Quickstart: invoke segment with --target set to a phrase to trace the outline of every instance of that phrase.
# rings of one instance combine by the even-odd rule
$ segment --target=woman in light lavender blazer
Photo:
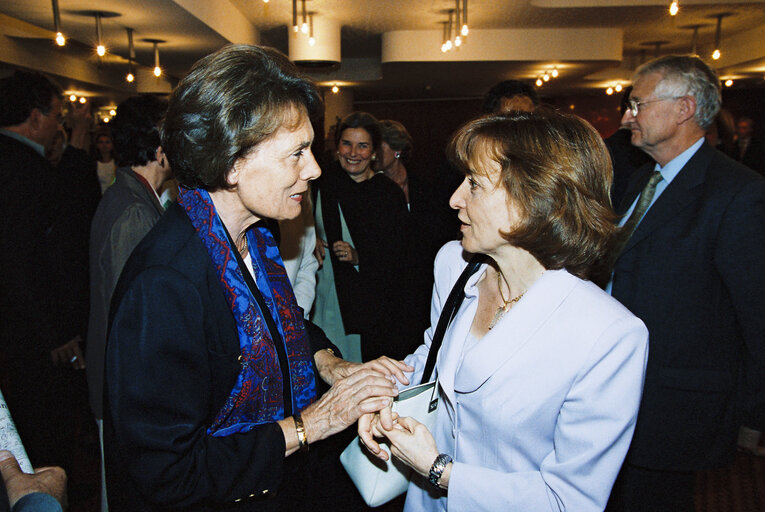
[[[611,169],[609,156],[596,130],[576,116],[547,112],[478,118],[460,129],[449,146],[453,162],[464,170],[467,177],[449,201],[462,222],[463,240],[445,245],[437,256],[431,314],[432,326],[425,334],[425,343],[405,360],[416,369],[409,382],[420,381],[435,326],[448,294],[473,252],[489,255],[490,261],[467,281],[464,300],[444,338],[436,366],[440,395],[436,428],[431,432],[412,418],[366,415],[359,422],[359,431],[369,450],[387,459],[372,435],[384,435],[391,444],[393,454],[415,470],[406,501],[406,511],[435,510],[602,511],[631,441],[640,400],[648,348],[648,332],[641,321],[590,281],[609,269],[602,268],[616,228],[610,202]]]

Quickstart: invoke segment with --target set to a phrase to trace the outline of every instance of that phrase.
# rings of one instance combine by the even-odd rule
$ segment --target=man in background
[[[641,406],[631,447],[611,494],[607,511],[693,512],[695,471],[729,464],[735,452],[739,422],[761,431],[765,423],[765,294],[765,179],[708,145],[704,134],[720,109],[720,83],[715,71],[696,56],[667,56],[644,64],[636,71],[628,108],[621,122],[631,129],[631,142],[655,160],[637,171],[627,188],[622,232],[619,236],[610,293],[646,323],[650,334],[650,348]]]
[[[152,95],[129,98],[118,106],[117,113],[111,124],[118,164],[115,183],[106,190],[93,219],[90,243],[90,276],[91,300],[87,344],[87,373],[90,404],[99,426],[99,434],[102,441],[103,395],[103,377],[109,310],[112,294],[125,264],[135,247],[155,224],[164,210],[160,203],[158,192],[163,184],[173,176],[170,167],[161,147],[158,125],[166,110],[166,103]],[[106,506],[106,497],[102,470],[102,511]]]

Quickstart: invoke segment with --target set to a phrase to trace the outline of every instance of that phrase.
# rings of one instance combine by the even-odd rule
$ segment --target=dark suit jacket
[[[110,328],[106,351],[104,399],[104,437],[109,507],[114,512],[126,510],[234,510],[289,509],[290,479],[311,480],[306,476],[292,477],[302,471],[301,455],[284,458],[285,445],[281,428],[275,423],[259,426],[246,433],[220,437],[207,436],[206,430],[232,390],[240,369],[240,350],[235,322],[209,256],[183,209],[174,203],[139,244],[126,264],[113,296]],[[332,346],[329,341],[309,325],[313,351]]]
[[[133,250],[158,220],[164,211],[155,194],[144,185],[130,167],[117,168],[115,183],[107,189],[95,213],[90,232],[90,304],[86,355],[88,387],[91,408],[96,418],[102,418],[103,372],[108,320],[111,297],[126,261]]]
[[[645,215],[615,265],[612,294],[647,324],[650,336],[649,359],[639,417],[627,461],[651,469],[693,470],[725,463],[734,453],[736,431],[742,418],[753,427],[762,429],[765,425],[765,267],[765,180],[704,143]],[[654,165],[643,166],[628,190],[621,212],[629,206],[647,181]]]

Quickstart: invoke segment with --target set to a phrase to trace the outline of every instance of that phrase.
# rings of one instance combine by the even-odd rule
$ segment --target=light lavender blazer
[[[642,321],[592,283],[578,279],[564,270],[547,271],[488,334],[471,344],[467,340],[478,302],[476,283],[486,269],[481,269],[468,282],[465,289],[466,297],[445,336],[436,367],[441,388],[437,424],[433,433],[440,452],[450,454],[455,460],[447,493],[433,493],[425,480],[417,478],[409,485],[405,511],[434,510],[602,511],[631,441],[639,406],[648,352],[648,332]],[[436,257],[434,290],[431,311],[432,327],[425,332],[425,342],[406,361],[416,367],[412,382],[419,383],[430,341],[443,304],[466,263],[459,242],[449,242]]]

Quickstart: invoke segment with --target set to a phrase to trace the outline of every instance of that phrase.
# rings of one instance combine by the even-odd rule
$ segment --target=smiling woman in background
[[[267,228],[255,224],[262,219],[290,219],[299,215],[309,182],[321,174],[310,149],[314,134],[309,118],[321,106],[314,86],[300,76],[285,56],[272,49],[242,45],[227,47],[198,61],[172,94],[162,132],[162,146],[181,186],[177,204],[173,204],[134,251],[115,290],[105,368],[105,451],[110,510],[301,510],[311,506],[344,508],[334,500],[338,489],[319,484],[332,457],[323,459],[307,447],[348,427],[361,413],[382,408],[396,392],[391,381],[393,375],[403,380],[402,363],[384,359],[364,365],[347,363],[336,357],[327,339],[302,318],[274,240]],[[320,397],[320,381],[333,386]]]
[[[407,307],[406,292],[410,280],[412,243],[405,196],[399,187],[381,173],[376,173],[372,166],[381,145],[380,127],[376,118],[366,112],[354,112],[342,120],[336,131],[337,162],[331,165],[317,182],[318,192],[316,206],[317,256],[323,263],[317,277],[317,291],[312,319],[339,347],[349,361],[367,361],[383,355],[401,359],[422,341],[420,331],[413,340],[405,326],[409,325],[412,308]]]
[[[463,240],[445,245],[436,259],[431,321],[425,343],[405,360],[416,368],[411,382],[420,382],[432,335],[449,292],[465,267],[472,252],[487,255],[490,259],[465,283],[465,299],[445,335],[436,366],[440,399],[433,433],[413,419],[366,415],[359,420],[359,432],[370,450],[387,459],[371,435],[373,431],[390,439],[393,454],[417,472],[408,489],[405,511],[442,510],[602,511],[631,441],[640,400],[648,347],[648,332],[641,321],[589,280],[610,247],[615,228],[609,197],[611,178],[610,160],[600,136],[590,125],[573,115],[542,113],[484,117],[469,123],[458,131],[449,147],[453,161],[467,176],[450,200],[462,223]]]

